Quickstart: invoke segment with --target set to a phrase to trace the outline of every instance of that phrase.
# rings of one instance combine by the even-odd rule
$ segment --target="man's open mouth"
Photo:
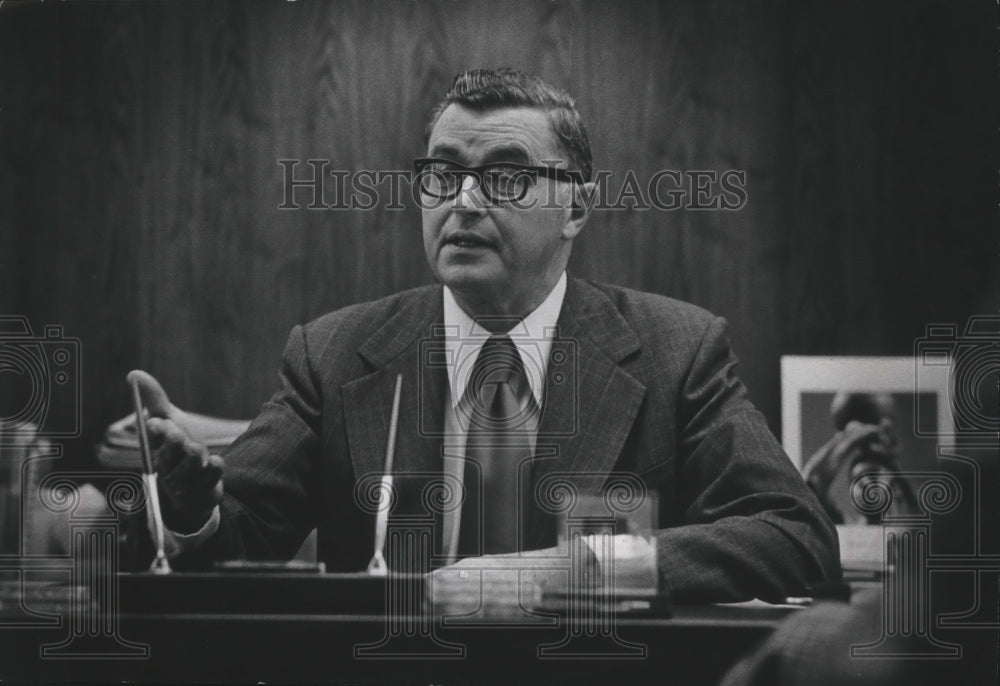
[[[446,240],[446,244],[455,246],[466,249],[477,248],[485,248],[492,247],[491,243],[478,236],[464,235],[452,237]]]

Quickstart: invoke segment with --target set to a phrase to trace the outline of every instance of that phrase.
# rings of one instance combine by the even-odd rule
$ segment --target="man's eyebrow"
[[[481,164],[488,164],[494,162],[510,162],[518,164],[531,165],[535,163],[531,156],[521,146],[501,146],[490,150],[484,155]]]
[[[508,145],[490,149],[483,156],[479,164],[484,165],[499,162],[509,162],[518,164],[531,165],[535,164],[531,155],[520,146]],[[469,164],[462,152],[456,147],[446,144],[440,144],[433,147],[428,154],[433,157],[440,157],[452,160],[461,164]]]
[[[428,153],[430,157],[440,157],[453,160],[454,161],[460,161],[462,158],[459,150],[452,146],[446,144],[442,145],[439,144],[434,146]]]

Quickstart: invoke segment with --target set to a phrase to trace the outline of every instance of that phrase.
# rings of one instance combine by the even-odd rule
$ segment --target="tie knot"
[[[468,384],[467,393],[473,426],[478,425],[484,428],[513,430],[522,425],[533,407],[530,385],[519,352],[510,337],[504,334],[491,336],[483,345],[475,362]]]
[[[511,384],[516,382],[519,377],[523,376],[524,371],[523,364],[517,349],[510,337],[505,334],[491,336],[483,345],[474,365],[470,383],[476,388],[500,383]]]

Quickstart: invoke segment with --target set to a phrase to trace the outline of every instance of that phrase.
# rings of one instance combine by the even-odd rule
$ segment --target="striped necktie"
[[[522,465],[526,465],[531,456],[531,434],[538,411],[522,361],[515,345],[507,335],[493,335],[483,346],[476,360],[467,388],[468,425],[464,473],[466,500],[463,506],[459,545],[460,556],[507,553],[519,550],[520,532],[520,493]]]

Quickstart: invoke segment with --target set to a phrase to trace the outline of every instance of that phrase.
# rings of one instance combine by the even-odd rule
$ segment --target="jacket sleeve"
[[[203,544],[181,556],[181,567],[199,567],[217,559],[246,559],[275,560],[292,558],[307,534],[316,526],[315,502],[320,438],[321,404],[318,386],[309,366],[307,344],[303,328],[295,326],[286,345],[279,374],[280,386],[248,428],[224,454],[223,496],[219,528],[215,535]]]
[[[677,406],[677,494],[680,500],[680,525],[657,532],[657,560],[661,575],[673,598],[681,602],[745,600],[756,597],[772,601],[804,592],[810,585],[838,581],[841,576],[837,536],[835,528],[766,425],[764,417],[749,401],[746,390],[734,371],[736,360],[729,345],[724,318],[714,318],[706,329],[678,393]]]

